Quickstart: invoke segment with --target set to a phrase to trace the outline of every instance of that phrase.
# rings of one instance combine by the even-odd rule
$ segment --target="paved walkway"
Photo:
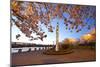
[[[95,50],[85,49],[74,49],[74,52],[70,54],[60,55],[46,55],[42,54],[42,50],[41,52],[38,51],[34,52],[30,52],[20,53],[12,54],[12,59],[11,62],[12,60],[12,65],[30,65],[34,64],[32,65],[41,64],[45,64],[60,63],[72,62],[87,61],[95,61],[96,57],[96,55]]]

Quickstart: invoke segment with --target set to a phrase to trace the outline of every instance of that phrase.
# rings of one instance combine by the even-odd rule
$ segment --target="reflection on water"
[[[11,53],[18,53],[19,49],[21,49],[21,52],[25,52],[29,51],[30,48],[32,50],[30,51],[35,51],[47,49],[52,48],[52,47],[47,48],[49,47],[24,47],[22,48],[11,48]]]
[[[19,49],[21,49],[23,53],[24,52],[25,52],[29,50],[30,48],[32,52],[33,50],[34,52],[35,48],[37,49],[35,50],[39,50],[39,48],[42,49],[42,47],[24,47],[25,48],[11,48],[11,53],[17,53]]]

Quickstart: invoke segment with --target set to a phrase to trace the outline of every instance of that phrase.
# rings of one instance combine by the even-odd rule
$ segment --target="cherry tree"
[[[19,28],[22,33],[26,35],[26,37],[31,38],[31,40],[36,40],[41,39],[43,42],[43,38],[46,38],[47,37],[47,33],[46,35],[45,33],[42,29],[42,26],[39,26],[39,24],[44,24],[44,25],[48,30],[48,32],[53,32],[54,30],[52,25],[51,24],[50,20],[52,20],[58,17],[59,18],[64,20],[64,24],[66,25],[66,31],[67,29],[71,30],[72,33],[73,29],[75,29],[77,33],[81,31],[82,28],[87,27],[87,29],[92,29],[90,28],[95,27],[95,24],[90,25],[88,24],[86,23],[88,22],[83,21],[87,18],[91,18],[95,20],[96,16],[96,8],[95,6],[81,5],[63,4],[47,3],[33,2],[17,1],[13,0],[12,2],[11,0],[11,23],[13,23]],[[31,35],[33,33],[34,33],[40,37],[38,37],[36,38]],[[21,34],[19,34],[15,36],[17,37],[15,38],[19,38],[21,35]],[[64,14],[64,13],[69,15],[69,17],[65,17]]]

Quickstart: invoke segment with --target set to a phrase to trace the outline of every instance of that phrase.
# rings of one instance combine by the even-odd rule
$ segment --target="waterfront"
[[[32,51],[36,51],[45,50],[53,47],[21,47],[23,48],[11,48],[11,53],[19,53],[17,52],[21,49],[21,52],[27,52],[30,48],[31,50]]]

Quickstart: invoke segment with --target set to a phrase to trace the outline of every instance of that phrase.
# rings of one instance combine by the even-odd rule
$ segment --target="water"
[[[22,47],[24,48],[11,48],[11,53],[18,53],[18,50],[21,49],[22,49],[22,52],[26,52],[31,48],[31,51],[38,50],[36,51],[45,49],[45,47]],[[51,48],[51,47],[50,46],[50,48]]]

